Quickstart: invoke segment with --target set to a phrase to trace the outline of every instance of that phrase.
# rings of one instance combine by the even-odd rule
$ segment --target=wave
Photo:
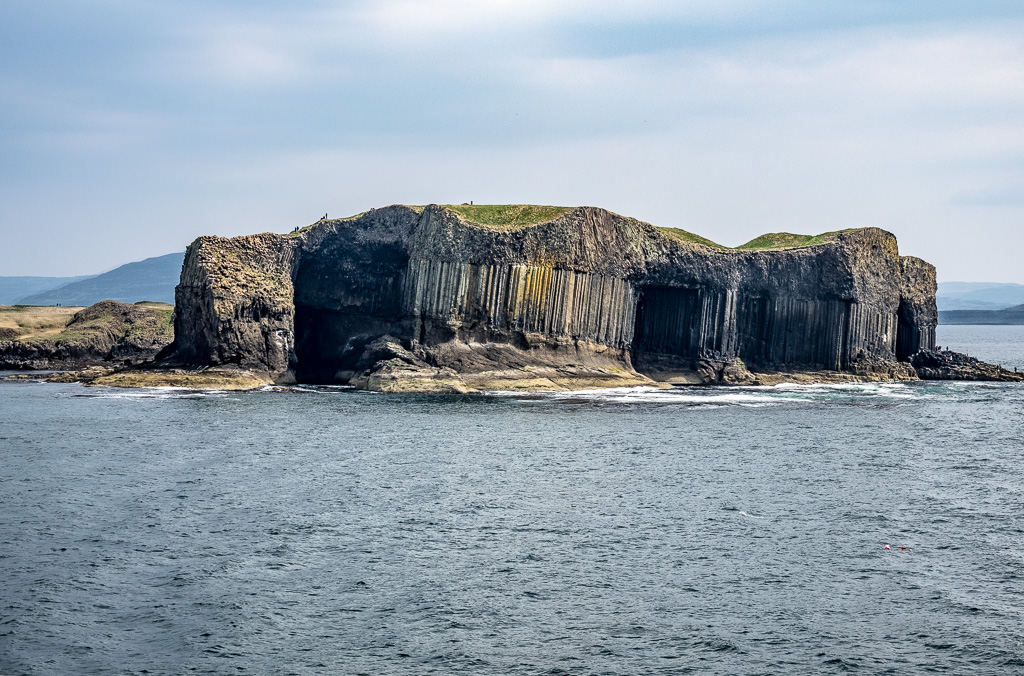
[[[733,406],[756,407],[812,403],[822,401],[835,402],[914,400],[926,398],[929,394],[922,388],[900,383],[870,383],[802,384],[785,383],[773,386],[738,386],[724,387],[678,386],[668,389],[646,386],[544,393],[540,392],[527,393],[511,391],[489,392],[486,396],[503,397],[530,401],[566,401],[629,404],[653,404],[703,406]]]
[[[735,405],[753,407],[776,405],[783,402],[782,398],[773,395],[765,389],[759,391],[742,388],[706,388],[674,387],[669,389],[646,386],[637,387],[563,391],[565,392],[536,392],[528,393],[509,391],[488,392],[485,396],[504,397],[527,400],[593,402],[597,403],[690,405],[719,406]],[[804,399],[787,396],[783,399],[791,401],[811,401]]]
[[[156,399],[160,400],[173,399],[190,399],[223,398],[232,393],[225,390],[204,389],[200,390],[178,387],[167,386],[163,387],[143,388],[130,390],[113,388],[84,388],[80,391],[74,393],[70,396],[85,398],[138,400],[147,399]]]

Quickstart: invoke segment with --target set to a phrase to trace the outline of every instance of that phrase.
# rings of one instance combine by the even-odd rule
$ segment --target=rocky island
[[[73,380],[90,380],[117,369],[152,361],[173,339],[173,305],[155,302],[142,302],[131,304],[108,300],[84,307],[38,306],[22,305],[0,306],[0,369],[27,370],[58,370],[67,372],[50,378]]]
[[[765,235],[735,250],[682,230],[658,227],[595,207],[392,205],[344,219],[323,220],[287,235],[267,233],[233,238],[202,236],[188,247],[176,296],[174,341],[153,367],[116,373],[97,381],[112,385],[254,386],[259,384],[332,383],[382,391],[463,392],[500,389],[549,390],[653,384],[771,384],[784,381],[823,382],[918,379],[913,356],[934,350],[937,319],[935,267],[922,260],[899,254],[894,235],[873,227],[812,236]],[[998,369],[994,379],[1015,379],[1015,375]],[[930,359],[924,370],[934,376],[937,361]]]

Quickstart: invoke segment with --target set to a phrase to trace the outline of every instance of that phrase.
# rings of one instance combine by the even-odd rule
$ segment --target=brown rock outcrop
[[[14,340],[0,341],[0,369],[65,369],[100,364],[135,364],[153,359],[172,342],[171,306],[160,303],[146,303],[128,304],[115,301],[101,301],[74,314],[63,330],[50,335],[20,337]]]

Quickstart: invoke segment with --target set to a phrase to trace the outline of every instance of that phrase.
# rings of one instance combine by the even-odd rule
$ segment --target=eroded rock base
[[[911,357],[911,361],[919,377],[926,380],[951,380],[1005,382],[1024,382],[1024,374],[1008,370],[1002,367],[984,362],[964,354],[951,351],[920,350]]]
[[[408,349],[394,337],[384,336],[367,345],[353,372],[338,372],[337,377],[360,389],[387,392],[467,393],[487,391],[562,391],[639,386],[658,386],[650,378],[619,366],[617,362],[621,355],[605,356],[605,346],[577,345],[566,347],[564,351],[572,354],[578,363],[563,361],[564,352],[539,349],[532,353],[507,345],[500,344],[451,342],[429,348],[415,347]]]
[[[630,387],[713,386],[772,386],[787,383],[807,385],[928,380],[1024,382],[1024,375],[954,352],[919,351],[906,363],[868,357],[859,358],[846,371],[749,368],[740,360],[697,360],[689,368],[653,370],[643,374],[606,363],[599,352],[589,355],[591,363],[559,364],[553,358],[530,361],[528,353],[505,346],[452,344],[442,349],[410,349],[388,335],[367,345],[354,370],[337,373],[337,381],[363,390],[394,393],[466,394],[493,391],[544,392]],[[295,385],[290,373],[276,375],[234,366],[224,366],[201,369],[149,367],[121,369],[94,365],[84,369],[34,376],[16,374],[9,378],[41,378],[51,382],[79,382],[83,384],[127,388],[176,387],[192,389],[247,390],[273,385]]]
[[[192,389],[243,390],[254,389],[275,384],[269,373],[236,368],[225,367],[194,370],[182,369],[128,369],[111,372],[90,380],[82,380],[83,384],[90,385],[131,388],[174,387]]]

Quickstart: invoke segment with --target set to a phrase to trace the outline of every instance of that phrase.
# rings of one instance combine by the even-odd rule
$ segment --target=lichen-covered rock
[[[296,240],[272,234],[262,234],[235,238],[201,237],[188,247],[180,282],[176,289],[175,344],[174,359],[190,365],[214,365],[221,364],[256,365],[270,372],[285,373],[294,354],[294,288],[292,282],[292,263]]]
[[[894,236],[875,228],[829,234],[813,245],[765,251],[726,249],[674,236],[649,224],[592,207],[552,211],[561,214],[546,223],[501,227],[471,223],[455,210],[432,204],[426,207],[390,206],[349,219],[323,221],[293,236],[257,235],[228,239],[203,236],[189,247],[177,295],[176,343],[169,364],[183,366],[225,365],[269,373],[277,382],[350,382],[371,388],[413,388],[432,379],[453,391],[481,375],[514,371],[532,383],[539,368],[564,381],[567,373],[597,380],[608,377],[749,385],[765,371],[833,371],[869,378],[913,376],[913,370],[897,361],[935,344],[935,268],[918,259],[900,257]]]

